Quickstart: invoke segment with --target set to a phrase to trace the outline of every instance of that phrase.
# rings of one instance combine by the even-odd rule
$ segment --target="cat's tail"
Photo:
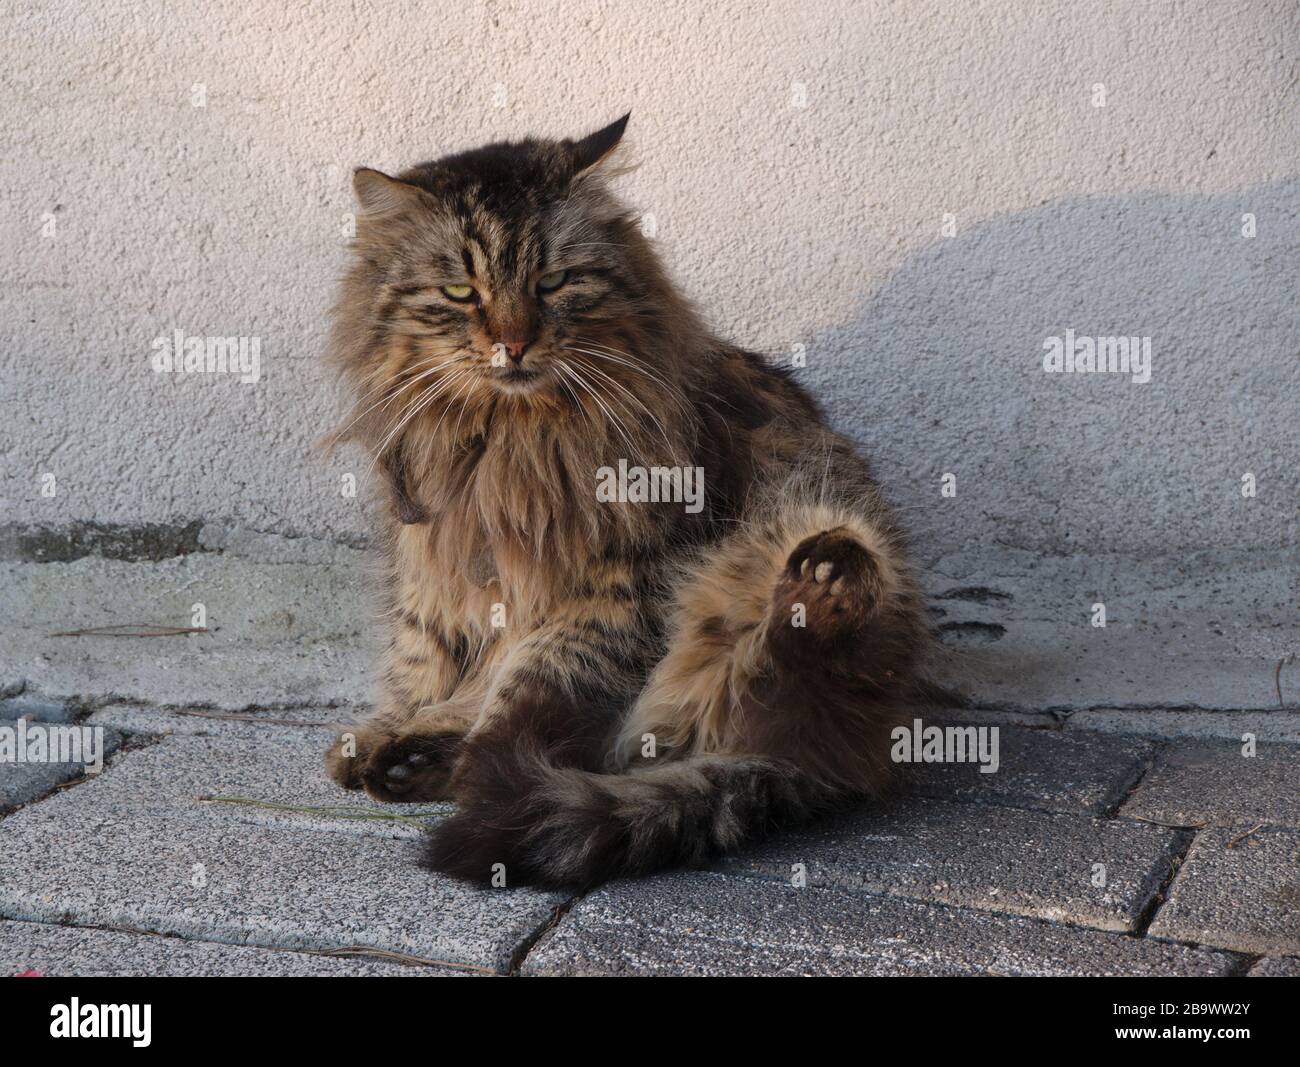
[[[521,883],[586,888],[615,877],[642,875],[673,866],[699,866],[784,826],[797,824],[834,806],[843,794],[814,781],[789,762],[750,756],[707,755],[690,757],[616,774],[602,774],[552,765],[542,753],[502,752],[477,764],[461,796],[461,811],[431,828],[424,863],[435,871],[486,883],[499,876],[507,886]]]

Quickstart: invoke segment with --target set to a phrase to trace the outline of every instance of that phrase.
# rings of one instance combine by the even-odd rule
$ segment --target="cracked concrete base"
[[[366,592],[374,557],[358,550],[319,542],[204,530],[206,550],[146,564],[89,556],[69,562],[11,562],[0,565],[0,647],[5,651],[1,681],[58,700],[86,703],[115,699],[158,705],[206,705],[230,709],[273,704],[353,705],[367,700],[375,637],[371,623],[375,607]],[[137,622],[179,628],[194,626],[196,605],[201,605],[209,633],[162,637],[85,636],[55,637],[50,634]]]
[[[231,709],[267,705],[365,703],[375,647],[372,553],[340,545],[204,527],[197,538],[202,551],[145,564],[88,556],[68,562],[10,562],[0,565],[0,696],[25,690],[44,699],[90,703],[110,699],[153,705],[203,705]],[[995,546],[931,560],[922,570],[939,642],[931,672],[937,686],[972,706],[1033,713],[1094,709],[1209,709],[1230,714],[1300,709],[1300,557],[1295,553],[1198,553],[1157,561],[1113,556],[1051,558]],[[50,637],[50,633],[132,622],[190,627],[196,604],[202,604],[211,633],[170,637]],[[1093,604],[1105,604],[1106,627],[1093,627]],[[1218,736],[1234,736],[1230,720],[1220,723]]]
[[[937,683],[981,706],[1060,711],[1100,708],[1300,709],[1300,556],[1294,553],[1192,553],[1175,558],[1143,559],[1110,555],[1047,557],[1012,549],[982,549],[938,558],[924,573],[935,624],[947,649],[934,671]],[[1093,626],[1098,603],[1105,607],[1105,627]]]

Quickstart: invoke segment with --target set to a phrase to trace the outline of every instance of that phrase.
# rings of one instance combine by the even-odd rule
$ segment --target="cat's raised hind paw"
[[[879,567],[872,554],[849,529],[839,527],[806,537],[792,552],[774,591],[769,633],[775,647],[789,649],[831,641],[861,628],[876,610],[882,591]]]

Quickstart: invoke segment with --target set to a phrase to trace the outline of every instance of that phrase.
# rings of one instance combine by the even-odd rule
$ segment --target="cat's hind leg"
[[[855,791],[875,792],[888,774],[888,734],[910,696],[910,684],[925,637],[919,598],[910,578],[900,539],[884,508],[870,495],[845,503],[802,502],[783,493],[683,573],[676,592],[667,654],[655,669],[620,737],[619,753],[625,763],[646,752],[648,738],[672,751],[698,754],[736,752],[790,759],[819,780]]]
[[[533,735],[546,726],[544,705],[515,720],[516,729],[459,766],[473,771],[471,804],[433,830],[425,859],[434,870],[483,882],[502,864],[511,884],[592,886],[610,877],[645,874],[665,867],[702,864],[776,830],[797,823],[881,788],[890,767],[888,733],[901,717],[920,627],[906,570],[885,525],[868,510],[793,504],[781,499],[773,517],[745,521],[711,548],[678,580],[667,654],[656,666],[621,735],[625,772],[606,773],[560,758]]]

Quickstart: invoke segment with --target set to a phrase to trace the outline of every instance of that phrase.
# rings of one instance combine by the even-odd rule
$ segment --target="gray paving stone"
[[[795,888],[714,873],[695,872],[660,876],[643,882],[615,882],[583,898],[529,954],[523,972],[534,975],[976,975],[1211,975],[1227,973],[1235,961],[1225,954],[1034,920],[945,907],[834,888]]]
[[[946,800],[976,801],[1036,809],[1101,814],[1114,807],[1146,767],[1154,747],[1150,741],[1092,733],[1067,734],[1054,730],[1001,726],[999,730],[999,770],[985,774],[976,763],[903,764],[899,769],[899,789],[903,795],[925,796]]]
[[[53,802],[30,807],[0,822],[0,916],[20,920],[125,928],[209,941],[289,949],[364,946],[399,951],[443,963],[505,970],[518,947],[549,921],[562,897],[523,889],[481,890],[439,878],[418,867],[415,843],[381,837],[230,824],[200,818],[170,817],[108,809],[83,799],[75,811],[54,809]]]
[[[1294,958],[1266,958],[1260,960],[1253,965],[1247,974],[1251,977],[1300,977],[1300,959]]]
[[[1239,742],[1244,733],[1253,733],[1258,741],[1300,744],[1300,716],[1295,709],[1268,711],[1220,711],[1143,709],[1139,710],[1109,709],[1078,710],[1067,718],[1066,731],[1084,730],[1115,733],[1163,739],[1185,738],[1230,740]]]
[[[87,722],[109,726],[131,734],[224,736],[252,739],[274,735],[291,736],[306,730],[324,731],[317,744],[328,745],[328,735],[354,719],[351,711],[339,708],[297,707],[235,711],[196,708],[162,708],[144,705],[114,704],[100,708],[87,718]]]
[[[1300,832],[1268,828],[1250,832],[1251,827],[1209,829],[1199,833],[1169,892],[1167,902],[1157,913],[1148,933],[1152,936],[1265,955],[1300,955]]]
[[[430,816],[449,813],[451,804],[381,804],[356,791],[345,791],[327,777],[321,760],[331,735],[324,730],[264,729],[255,737],[176,735],[124,755],[91,784],[85,797],[56,797],[47,802],[71,818],[92,803],[96,811],[128,818],[139,813],[201,821],[322,830],[392,837],[417,838]]]
[[[38,763],[0,762],[0,813],[7,812],[38,799],[62,784],[81,777],[87,773],[85,765],[81,763],[53,762]],[[102,756],[107,757],[117,750],[121,743],[121,736],[114,730],[104,729],[102,736]],[[0,720],[0,727],[17,728],[17,722]]]
[[[209,550],[147,563],[88,557],[69,562],[0,562],[0,646],[5,653],[0,695],[27,685],[56,699],[109,697],[169,705],[198,701],[235,709],[254,704],[366,702],[379,635],[364,624],[374,553],[306,538],[281,538],[205,527],[199,542]],[[937,670],[945,685],[974,703],[1026,710],[1169,706],[1276,708],[1275,666],[1297,646],[1294,598],[1289,593],[1295,572],[1295,551],[1182,553],[1176,560],[1093,554],[1048,557],[1030,551],[984,546],[931,560],[924,576],[944,642],[952,642]],[[137,620],[188,626],[196,599],[208,605],[211,634],[131,640],[97,636],[53,638],[50,633]],[[1284,663],[1279,680],[1289,706],[1300,691],[1300,661]],[[1106,600],[1109,626],[1091,628],[1086,609],[1094,596]]]
[[[75,720],[78,710],[75,704],[65,701],[50,700],[33,693],[24,692],[0,701],[0,719],[10,720],[25,717],[39,721],[68,723]]]
[[[474,972],[439,967],[406,965],[368,957],[329,957],[289,951],[277,951],[151,935],[39,923],[0,921],[0,976],[11,976],[31,969],[46,977],[126,977],[149,976],[176,977],[227,976],[289,977],[419,977],[466,976]]]
[[[807,885],[849,888],[1122,931],[1134,930],[1141,913],[1168,875],[1177,832],[1139,823],[1060,813],[1050,814],[995,806],[911,800],[873,809],[869,806],[824,825],[784,835],[729,861],[723,868],[733,874],[758,876],[791,883],[794,865],[802,865]]]
[[[8,812],[48,793],[64,782],[80,776],[84,771],[79,765],[61,764],[7,764],[0,764],[0,813]]]
[[[1243,756],[1241,743],[1175,743],[1160,752],[1152,768],[1123,807],[1123,815],[1168,825],[1189,826],[1253,824],[1259,823],[1300,828],[1300,748],[1284,745],[1257,744],[1254,757]]]

